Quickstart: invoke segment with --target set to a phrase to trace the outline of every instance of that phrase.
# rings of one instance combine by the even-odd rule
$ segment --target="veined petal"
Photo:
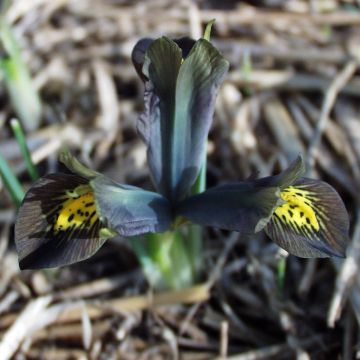
[[[109,226],[122,236],[132,236],[150,232],[164,232],[170,228],[172,217],[172,213],[169,201],[159,194],[145,190],[132,186],[118,184],[103,176],[99,176],[90,182],[95,194],[95,200],[102,219],[104,219]]]
[[[205,192],[186,199],[180,203],[177,211],[177,215],[182,216],[194,223],[207,226],[211,226],[223,229],[237,231],[244,233],[253,233],[262,229],[268,222],[273,211],[279,204],[279,189],[276,187],[256,187],[253,182],[247,181],[233,184],[224,185],[210,189]]]
[[[75,175],[62,174],[58,173],[45,176],[38,180],[27,193],[19,210],[15,226],[15,241],[19,256],[19,264],[22,269],[46,268],[67,265],[87,258],[94,254],[103,244],[106,239],[102,234],[110,233],[100,219],[95,205],[93,192],[85,178]]]
[[[143,70],[143,66],[145,59],[145,55],[147,50],[151,44],[154,40],[155,39],[147,38],[143,38],[138,41],[134,47],[132,51],[131,57],[134,67],[138,74],[140,78],[144,81],[148,80],[146,76],[144,75]]]
[[[265,229],[268,234],[278,245],[286,250],[290,253],[298,256],[307,258],[312,257],[326,257],[330,256],[345,257],[345,248],[348,240],[349,222],[348,216],[344,205],[341,199],[337,193],[331,186],[324,182],[317,180],[304,178],[292,185],[287,187],[281,191],[281,196],[285,203],[278,207],[274,212],[269,223]]]
[[[101,175],[89,180],[77,175],[62,174],[58,173],[45,176],[35,183],[27,193],[19,211],[15,227],[15,240],[19,256],[19,263],[21,268],[46,268],[66,265],[86,259],[95,253],[103,244],[107,238],[120,234],[126,236],[131,236],[149,232],[161,232],[169,229],[172,217],[170,206],[167,200],[160,195],[134,187],[125,185],[120,185]]]
[[[285,202],[280,196],[280,192],[282,188],[287,186],[298,179],[304,171],[304,165],[300,156],[286,169],[282,172],[276,175],[258,179],[222,185],[209,189],[205,192],[186,199],[180,203],[176,214],[186,218],[195,223],[208,226],[212,226],[228,230],[253,233],[264,229],[270,220],[275,209]]]
[[[145,100],[145,110],[139,119],[138,128],[139,133],[147,146],[148,161],[153,180],[157,189],[174,203],[185,197],[195,180],[203,163],[206,140],[212,120],[216,95],[219,87],[228,69],[229,64],[215,48],[205,39],[198,40],[194,45],[188,40],[179,40],[182,50],[177,43],[164,37],[151,42],[146,52],[143,69],[143,75],[150,80],[146,83]],[[190,50],[189,54],[184,59],[183,56]]]
[[[147,76],[143,72],[143,64],[144,66],[146,52],[151,44],[156,39],[148,38],[143,38],[138,41],[134,47],[131,56],[133,64],[139,76],[144,82],[148,80]],[[188,37],[184,37],[182,38],[173,40],[180,48],[182,52],[182,58],[186,58],[191,50],[196,41]]]

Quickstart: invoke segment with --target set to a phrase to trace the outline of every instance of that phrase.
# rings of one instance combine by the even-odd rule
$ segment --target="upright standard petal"
[[[62,174],[58,173],[45,176],[36,182],[27,193],[19,210],[15,226],[15,241],[19,256],[19,264],[21,269],[28,269],[56,267],[70,264],[87,258],[95,253],[103,244],[106,239],[105,232],[105,226],[100,219],[94,201],[94,194],[85,178],[75,175]]]
[[[148,79],[143,72],[143,64],[144,66],[146,52],[151,44],[155,40],[151,38],[143,38],[138,41],[134,47],[131,56],[132,61],[135,68],[139,76],[145,83]],[[180,48],[182,52],[182,58],[186,58],[191,50],[196,41],[188,37],[184,37],[179,39],[175,39],[174,41]]]
[[[216,49],[205,39],[198,40],[191,49],[187,57],[183,60],[183,52],[175,42],[167,38],[163,37],[152,42],[146,53],[143,69],[144,74],[150,81],[146,84],[145,101],[145,110],[140,118],[138,129],[148,148],[148,160],[153,180],[159,191],[174,202],[184,198],[196,178],[203,162],[207,135],[212,121],[215,100],[218,89],[228,69],[228,63]]]
[[[349,223],[349,219],[344,205],[341,199],[337,193],[331,186],[324,182],[317,180],[302,178],[294,184],[283,189],[280,195],[285,203],[278,207],[274,212],[270,221],[265,229],[268,234],[278,245],[286,250],[290,253],[298,256],[307,258],[312,257],[326,257],[331,256],[344,257],[346,245],[348,241]]]

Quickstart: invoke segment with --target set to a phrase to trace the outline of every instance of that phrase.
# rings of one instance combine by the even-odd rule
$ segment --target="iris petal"
[[[330,256],[345,257],[345,248],[348,241],[349,221],[345,207],[341,199],[335,190],[331,186],[324,182],[307,178],[303,178],[293,185],[282,190],[281,196],[285,203],[280,206],[275,210],[269,223],[265,228],[267,233],[278,245],[286,250],[290,253],[302,257],[326,257]]]
[[[106,239],[101,236],[101,231],[105,226],[100,219],[94,203],[93,193],[85,178],[75,175],[62,174],[58,173],[45,176],[36,182],[27,193],[18,214],[15,226],[15,240],[19,256],[19,263],[21,268],[44,268],[61,266],[73,263],[87,258],[95,253],[103,244]]]
[[[159,192],[171,200],[173,204],[181,200],[187,195],[197,176],[204,160],[207,136],[212,120],[217,91],[228,69],[229,64],[215,48],[206,40],[200,39],[193,45],[191,41],[186,41],[179,42],[185,49],[180,48],[177,43],[167,38],[163,37],[152,42],[147,48],[144,61],[143,74],[148,80],[145,84],[145,110],[139,119],[138,126],[139,133],[147,147],[148,161],[153,181]],[[190,50],[189,54],[183,59],[184,54]]]
[[[27,193],[19,210],[15,226],[15,240],[19,256],[19,263],[21,268],[46,268],[66,265],[86,259],[95,253],[103,244],[107,238],[117,235],[131,236],[151,232],[160,232],[165,231],[170,227],[172,216],[171,208],[167,200],[159,194],[131,186],[118,184],[83,165],[67,151],[61,155],[62,161],[72,170],[82,175],[66,174],[52,174],[45,176],[36,182]]]
[[[261,230],[267,223],[273,211],[279,204],[279,199],[278,194],[280,190],[276,187],[256,187],[253,182],[247,181],[232,184],[224,185],[210,189],[203,193],[188,198],[178,205],[177,214],[184,217],[194,223],[206,226],[211,226],[223,229],[236,231],[253,234],[257,231]]]
[[[94,179],[90,183],[94,190],[97,206],[103,219],[105,219],[107,224],[118,233],[123,236],[131,236],[138,235],[150,232],[163,232],[169,229],[172,221],[172,212],[169,201],[158,193],[147,191],[137,187],[119,184],[103,176]]]

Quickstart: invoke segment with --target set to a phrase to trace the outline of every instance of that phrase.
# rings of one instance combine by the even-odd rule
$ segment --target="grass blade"
[[[4,157],[0,154],[0,174],[3,180],[5,186],[8,190],[14,202],[19,207],[25,194],[21,184],[20,183],[17,178],[12,171],[10,167]]]
[[[0,67],[4,77],[6,87],[15,111],[20,119],[26,131],[30,131],[38,128],[42,114],[42,108],[39,96],[33,85],[28,69],[22,58],[19,46],[15,38],[12,30],[3,15],[0,19],[0,44],[1,48]]]
[[[27,169],[28,172],[32,180],[35,181],[39,178],[39,174],[37,169],[35,165],[33,164],[29,150],[27,145],[25,136],[20,124],[18,120],[16,119],[12,119],[11,122],[11,126],[20,148],[21,153],[25,162]]]

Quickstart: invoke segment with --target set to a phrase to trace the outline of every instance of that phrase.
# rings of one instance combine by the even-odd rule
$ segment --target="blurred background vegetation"
[[[354,359],[359,351],[360,296],[358,269],[360,254],[359,190],[360,180],[360,73],[358,69],[360,53],[360,2],[356,0],[169,1],[79,0],[15,0],[2,3],[0,21],[0,229],[0,359],[294,359]],[[130,61],[132,47],[140,37],[201,37],[206,23],[215,18],[212,40],[231,63],[231,69],[218,97],[215,119],[208,145],[207,181],[209,186],[245,178],[256,172],[266,175],[282,170],[300,153],[305,155],[309,176],[323,179],[336,188],[342,196],[350,214],[352,240],[346,261],[305,260],[286,255],[264,235],[245,242],[237,234],[207,229],[204,233],[204,264],[209,279],[206,285],[176,292],[152,294],[125,239],[117,238],[110,241],[90,260],[65,268],[43,271],[19,271],[13,240],[13,226],[17,207],[24,193],[38,175],[65,170],[58,160],[58,152],[66,145],[85,163],[118,181],[151,189],[146,162],[145,148],[136,133],[136,119],[142,108],[143,87]]]

